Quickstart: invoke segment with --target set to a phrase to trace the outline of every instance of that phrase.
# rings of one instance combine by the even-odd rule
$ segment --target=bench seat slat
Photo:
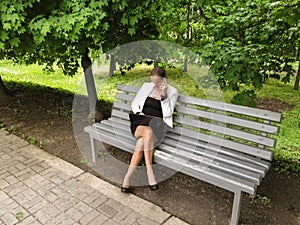
[[[190,142],[183,140],[180,136],[170,133],[172,134],[167,134],[165,139],[162,143],[175,148],[180,144],[180,148],[182,148],[187,151],[193,153],[200,155],[225,163],[239,167],[264,175],[270,165],[270,163],[255,157],[251,157],[231,151],[231,154],[227,154],[229,150],[225,150],[220,148],[214,148],[211,146],[209,147],[203,144],[197,143],[197,147],[194,142]],[[127,121],[111,118],[113,119],[102,121],[109,126],[118,127],[118,129],[123,130],[126,132],[130,132],[128,127],[129,123]],[[180,140],[180,143],[177,142]]]
[[[199,140],[206,142],[212,143],[218,146],[222,146],[226,148],[233,149],[239,152],[244,153],[262,158],[267,160],[271,160],[273,156],[273,152],[271,151],[248,145],[240,143],[235,142],[230,140],[224,139],[206,134],[196,132],[189,129],[177,127],[175,127],[172,131],[180,135],[187,137],[194,137]]]
[[[130,153],[133,153],[135,143],[129,141],[124,138],[116,138],[115,135],[110,134],[112,133],[106,132],[105,134],[103,133],[100,134],[98,129],[92,126],[88,126],[86,127],[85,128],[85,132],[88,132],[91,136],[92,137],[100,141],[108,144],[118,148],[126,151]],[[125,143],[127,144],[124,144]]]
[[[216,160],[212,160],[209,158],[205,156],[203,157],[198,154],[189,153],[185,150],[183,154],[181,154],[181,158],[187,158],[188,161],[190,159],[186,157],[189,156],[191,160],[196,161],[198,160],[198,163],[204,165],[209,165],[205,162],[209,162],[210,166],[216,168],[217,170],[221,170],[224,172],[230,173],[240,177],[244,177],[244,179],[248,179],[257,184],[259,184],[262,176],[263,172],[262,173],[263,168],[261,168],[260,174],[252,172],[255,170],[249,170],[249,169],[233,167],[233,166],[229,164],[225,164]],[[105,133],[110,132],[112,132],[112,135],[115,135],[117,139],[122,138],[129,138],[128,135],[128,128],[125,127],[127,126],[118,125],[119,130],[115,132],[112,126],[114,126],[111,121],[106,120],[106,121],[97,126],[98,129],[102,129]],[[183,152],[181,149],[184,149],[183,146],[178,146],[180,147],[175,150],[172,146],[173,150],[169,147],[164,144],[161,144],[158,149],[161,150],[166,151],[170,153],[171,152],[176,155]],[[120,130],[123,129],[123,131]]]
[[[111,116],[113,117],[125,119],[123,120],[129,120],[129,116],[128,112],[125,112],[113,109],[112,112]]]
[[[208,141],[208,139],[211,143],[215,143],[218,145],[223,146],[227,148],[234,149],[237,151],[239,151],[250,155],[254,155],[260,157],[264,159],[271,160],[273,156],[273,152],[271,151],[252,146],[240,143],[235,142],[230,140],[226,140],[219,137],[215,137],[207,134],[199,133],[199,132],[184,128],[175,127],[172,131],[178,134],[181,134],[190,137],[197,137],[197,139],[204,141]],[[124,112],[117,110],[113,109],[112,114],[112,116],[120,118],[127,120],[129,119],[128,112]]]
[[[202,167],[192,162],[187,162],[181,158],[175,156],[161,151],[156,151],[154,155],[154,159],[156,163],[163,165],[175,170],[179,170],[191,176],[205,181],[228,190],[242,190],[250,194],[255,194],[256,185],[254,183],[247,181],[241,179],[221,172],[210,168]]]
[[[178,163],[179,167],[174,168],[174,163],[172,164],[171,169],[176,169],[176,170],[180,168],[184,169],[184,167],[192,167],[198,169],[197,175],[200,171],[204,174],[210,173],[210,176],[218,177],[218,180],[222,179],[222,185],[228,184],[230,189],[234,186],[238,186],[239,188],[243,188],[244,191],[251,194],[254,193],[254,188],[257,185],[253,182],[251,182],[242,179],[211,168],[207,168],[206,170],[202,171],[198,168],[202,168],[197,163],[187,162],[181,158],[173,155],[168,154],[170,156],[167,160],[171,158],[176,158],[177,163]],[[102,130],[101,135],[99,132],[98,128],[92,127],[98,131],[94,131],[90,133],[98,139],[115,147],[120,148],[132,153],[134,148],[134,141],[128,144],[128,140],[128,136],[125,135],[124,137],[120,136],[116,137],[114,133],[108,133],[112,130],[107,125],[107,129]],[[161,158],[161,151],[156,150],[154,156],[156,164],[161,162],[161,165],[168,166],[165,162],[166,157],[163,161]],[[190,174],[194,176],[196,174]],[[100,127],[103,128],[104,126]],[[166,153],[163,154],[166,155]]]
[[[256,157],[250,156],[245,155],[245,154],[234,151],[217,146],[207,145],[207,143],[202,143],[198,141],[196,145],[194,140],[190,138],[181,136],[181,134],[178,134],[174,133],[174,129],[170,128],[169,127],[169,131],[166,135],[166,138],[163,143],[168,141],[168,145],[174,142],[178,143],[178,141],[188,144],[191,146],[197,146],[202,149],[205,149],[205,152],[213,152],[211,153],[214,157],[217,154],[222,154],[222,158],[223,156],[225,160],[227,156],[228,157],[242,163],[243,164],[247,165],[248,162],[252,165],[250,167],[256,168],[255,164],[256,165],[258,166],[257,170],[258,169],[262,167],[266,171],[270,168],[270,163],[266,161],[260,159]],[[109,120],[116,124],[113,126],[120,126],[120,129],[122,129],[121,125],[126,127],[130,125],[130,122],[122,119],[112,117]],[[173,144],[174,147],[178,144]],[[196,148],[192,148],[190,149],[194,149]]]
[[[207,143],[199,142],[196,145],[195,142],[189,138],[184,138],[180,137],[176,134],[167,134],[169,135],[165,136],[169,138],[166,140],[171,140],[177,143],[179,139],[182,143],[192,146],[194,146],[193,150],[197,151],[198,148],[203,149],[210,154],[214,156],[217,154],[234,159],[240,162],[241,163],[249,163],[254,166],[257,165],[260,169],[260,167],[264,168],[265,171],[269,169],[270,165],[270,162],[263,160],[259,158],[243,154],[238,152],[223,148],[219,146],[213,145],[208,145]]]
[[[252,162],[256,159],[253,159],[253,161],[243,161],[239,159],[222,154],[222,152],[213,151],[203,148],[201,148],[188,144],[181,142],[183,143],[180,143],[180,150],[181,149],[187,152],[207,158],[210,160],[212,160],[238,168],[242,168],[244,170],[253,171],[251,172],[256,173],[260,175],[260,176],[264,176],[267,170],[266,167],[261,166],[254,163]],[[179,147],[177,147],[178,143],[176,140],[173,140],[168,137],[164,141],[162,145],[164,144],[171,147],[175,148],[179,148]]]
[[[207,167],[208,168],[213,168],[219,171],[221,171],[227,174],[230,174],[236,177],[238,177],[244,180],[247,180],[256,184],[260,184],[262,176],[251,171],[242,169],[228,164],[223,163],[213,159],[210,159],[204,156],[199,155],[185,151],[182,151],[180,147],[176,149],[172,147],[168,146],[164,144],[159,145],[159,150],[170,154],[186,160],[186,163],[191,162],[195,163],[195,164],[203,167],[203,168]]]

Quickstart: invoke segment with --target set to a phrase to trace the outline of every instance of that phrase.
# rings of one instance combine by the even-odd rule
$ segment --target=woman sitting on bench
[[[165,135],[166,129],[166,125],[173,128],[173,120],[172,116],[178,95],[177,89],[167,83],[166,76],[166,71],[160,67],[154,67],[151,73],[151,82],[147,82],[142,85],[131,104],[132,111],[130,115],[131,125],[131,131],[133,135],[137,140],[135,150],[132,156],[130,164],[126,175],[125,176],[121,190],[122,192],[127,193],[131,192],[130,189],[130,180],[135,170],[144,156],[150,191],[158,190],[158,186],[152,167],[152,162],[154,150],[161,142]]]

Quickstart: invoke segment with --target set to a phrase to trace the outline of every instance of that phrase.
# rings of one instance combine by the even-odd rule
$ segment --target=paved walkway
[[[124,224],[133,225],[156,225],[160,224],[167,225],[187,225],[184,222],[165,212],[159,207],[140,198],[131,194],[129,195],[121,193],[119,188],[96,177],[76,167],[71,164],[52,155],[5,131],[0,129],[0,225],[6,224],[9,225],[15,224],[34,225],[41,224],[52,225],[56,224],[69,225],[76,225],[80,224],[89,225],[99,225],[103,224],[108,225]]]

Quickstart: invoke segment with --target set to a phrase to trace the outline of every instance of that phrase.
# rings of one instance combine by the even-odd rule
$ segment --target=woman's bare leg
[[[122,187],[128,188],[130,185],[130,180],[136,168],[139,164],[142,159],[143,155],[143,143],[142,138],[139,138],[137,141],[134,153],[133,153],[129,167],[127,172],[124,178]]]
[[[150,127],[146,126],[139,126],[136,131],[136,137],[142,136],[143,140],[143,145],[144,155],[147,171],[148,181],[149,185],[153,185],[157,184],[153,170],[152,165],[154,149],[153,134],[153,133]]]

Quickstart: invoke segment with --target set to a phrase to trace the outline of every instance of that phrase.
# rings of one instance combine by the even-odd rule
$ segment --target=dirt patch
[[[269,98],[258,98],[256,101],[256,107],[262,109],[270,110],[276,112],[283,113],[281,112],[292,110],[290,109],[294,108],[294,105],[292,105],[286,102],[281,101],[281,100]]]
[[[74,95],[68,94],[64,94],[48,89],[42,91],[36,90],[23,90],[19,88],[13,90],[13,97],[5,98],[0,98],[0,126],[4,126],[10,131],[37,144],[42,144],[42,148],[46,151],[63,159],[89,172],[96,174],[92,169],[81,161],[85,158],[79,150],[74,136],[71,117],[70,117]],[[205,225],[214,224],[221,225],[229,224],[233,194],[229,192],[180,173],[177,173],[160,184],[160,190],[156,192],[152,192],[146,187],[136,187],[133,193],[160,206],[165,210],[191,224],[199,225],[203,224]],[[280,172],[275,162],[259,188],[257,197],[253,200],[247,195],[243,196],[240,220],[240,224],[250,225],[281,224],[300,225],[300,180],[298,176],[285,172]],[[267,99],[258,100],[258,107],[281,112],[290,109],[291,106],[277,100]],[[119,157],[126,161],[130,160],[130,155],[119,151],[113,148],[114,157]],[[106,108],[111,106],[107,105]]]

